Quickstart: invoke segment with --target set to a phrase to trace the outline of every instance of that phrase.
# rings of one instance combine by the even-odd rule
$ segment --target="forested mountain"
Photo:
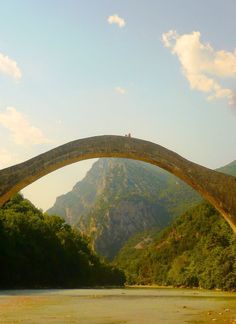
[[[58,197],[53,207],[47,212],[50,214],[57,214],[61,216],[70,224],[77,224],[82,232],[90,236],[94,245],[96,251],[100,254],[109,258],[113,258],[130,236],[141,231],[152,228],[161,229],[168,225],[175,217],[185,211],[190,207],[198,203],[201,199],[199,195],[187,185],[171,174],[155,166],[146,163],[124,159],[110,158],[108,159],[99,159],[92,167],[84,179],[76,184],[71,192]]]
[[[0,288],[34,288],[51,287],[73,287],[99,285],[122,285],[125,279],[124,274],[120,271],[112,266],[101,261],[97,255],[92,251],[89,245],[88,239],[80,234],[78,230],[65,223],[63,219],[57,216],[51,216],[44,214],[36,208],[27,200],[18,194],[2,207],[0,209]]]
[[[124,246],[119,253],[114,262],[118,266],[125,271],[128,283],[133,284],[146,284],[169,285],[208,288],[206,289],[218,288],[228,290],[236,290],[236,238],[232,230],[223,218],[213,207],[206,203],[201,204],[189,210],[174,221],[172,225],[160,232],[150,232],[142,233],[131,238]]]

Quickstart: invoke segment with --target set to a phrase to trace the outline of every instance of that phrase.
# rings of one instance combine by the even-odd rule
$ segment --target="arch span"
[[[181,179],[197,191],[218,210],[236,233],[236,178],[207,168],[187,160],[174,152],[154,143],[135,138],[111,135],[104,135],[76,140],[63,145],[35,157],[22,163],[0,170],[0,206],[10,199],[11,196],[33,182],[49,173],[67,165],[86,159],[105,157],[117,157],[128,158],[147,162],[163,168]]]

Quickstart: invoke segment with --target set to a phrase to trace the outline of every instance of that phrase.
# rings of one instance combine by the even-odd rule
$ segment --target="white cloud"
[[[122,95],[126,94],[127,91],[125,91],[127,90],[121,87],[118,86],[113,89],[118,93]]]
[[[0,54],[0,73],[8,75],[17,80],[19,80],[22,76],[21,70],[19,68],[16,61],[15,61],[11,59],[7,56],[4,56],[1,52]]]
[[[217,78],[236,78],[236,50],[233,52],[228,52],[224,50],[219,51],[215,51],[210,44],[205,44],[200,41],[201,33],[195,31],[189,34],[178,35],[176,31],[170,30],[170,31],[162,35],[162,39],[164,46],[170,49],[172,53],[177,56],[182,66],[183,73],[189,82],[191,88],[207,93],[209,93],[208,100],[220,98],[226,98],[230,104],[233,104],[234,96],[234,92],[230,89],[222,87],[216,79]]]
[[[62,125],[62,120],[57,120],[55,121],[56,125]]]
[[[126,25],[126,21],[122,18],[116,14],[114,15],[109,16],[107,20],[109,24],[115,24],[119,26],[121,28],[125,26]]]
[[[39,144],[49,143],[49,140],[45,137],[40,129],[30,124],[27,118],[23,114],[19,112],[13,107],[8,107],[5,112],[0,112],[0,124],[6,128],[11,132],[12,138],[15,144],[26,146],[30,146],[34,145]]]

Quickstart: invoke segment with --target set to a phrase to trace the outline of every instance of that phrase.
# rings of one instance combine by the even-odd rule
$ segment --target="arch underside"
[[[121,136],[109,135],[105,135],[76,140],[65,144],[33,158],[25,162],[2,170],[0,170],[0,206],[10,199],[10,197],[38,179],[58,169],[70,164],[80,161],[93,158],[112,157],[126,158],[143,161],[160,167],[170,172],[185,182],[197,191],[219,211],[236,233],[236,178],[204,167],[189,161],[174,152],[167,149],[157,144],[139,139]]]

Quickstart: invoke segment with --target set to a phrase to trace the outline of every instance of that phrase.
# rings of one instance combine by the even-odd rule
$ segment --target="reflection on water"
[[[221,292],[184,289],[129,288],[127,289],[87,289],[65,290],[30,290],[0,291],[0,323],[82,323],[91,324],[146,323],[150,324],[163,323],[209,323],[213,322],[220,323],[236,323],[236,294],[225,293]]]

